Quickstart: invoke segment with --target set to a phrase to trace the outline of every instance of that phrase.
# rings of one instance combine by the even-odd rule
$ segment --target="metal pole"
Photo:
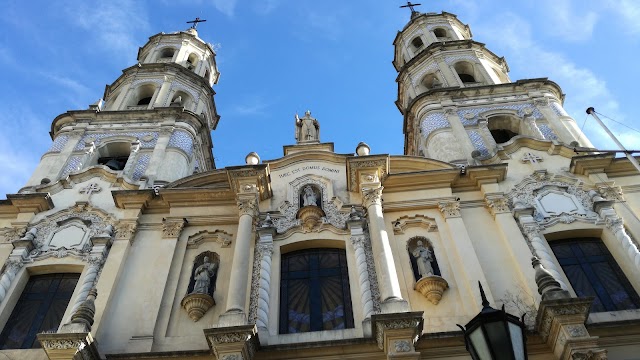
[[[589,107],[586,111],[588,115],[592,115],[594,119],[598,122],[607,133],[625,154],[625,155],[638,171],[640,173],[640,164],[630,152],[625,149],[625,148],[618,140],[615,136],[606,126],[597,115],[593,107]]]

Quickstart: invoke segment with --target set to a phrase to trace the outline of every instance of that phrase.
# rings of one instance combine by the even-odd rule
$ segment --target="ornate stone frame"
[[[300,221],[296,217],[297,212],[300,208],[299,195],[302,188],[307,185],[312,185],[320,189],[322,198],[321,203],[326,216],[323,219],[323,224],[329,224],[339,229],[344,229],[347,221],[349,217],[348,213],[340,211],[343,204],[341,200],[334,196],[332,184],[331,180],[317,175],[310,174],[300,177],[290,182],[288,187],[287,196],[287,200],[282,203],[279,208],[282,215],[276,219],[274,219],[274,223],[279,234],[283,233],[295,227],[300,226]]]

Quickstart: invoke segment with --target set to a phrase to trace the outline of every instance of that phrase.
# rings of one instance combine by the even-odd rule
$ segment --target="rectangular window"
[[[0,349],[14,349],[39,348],[40,344],[36,340],[36,334],[44,332],[57,331],[79,278],[79,274],[50,274],[32,276],[27,283],[0,336]]]
[[[599,312],[636,309],[640,307],[640,300],[637,294],[601,240],[597,238],[579,238],[549,243],[571,285],[579,297],[595,296],[590,312]]]
[[[354,327],[345,250],[341,249],[308,249],[285,254],[282,257],[280,303],[280,334],[341,329]]]

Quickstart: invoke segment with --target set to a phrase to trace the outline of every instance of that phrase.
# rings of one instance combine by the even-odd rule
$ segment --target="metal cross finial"
[[[194,24],[190,27],[193,29],[196,29],[198,23],[202,22],[206,22],[208,20],[202,20],[198,17],[196,17],[195,20],[191,21],[187,21],[187,23],[191,23]]]
[[[415,9],[414,11],[414,6],[419,6],[423,4],[416,3],[418,4],[414,4],[409,1],[407,1],[407,4],[399,7],[402,8],[410,8],[412,15],[416,13]]]

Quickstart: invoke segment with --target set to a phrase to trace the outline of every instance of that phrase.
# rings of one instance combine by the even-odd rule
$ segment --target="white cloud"
[[[537,5],[545,9],[549,9],[545,13],[549,23],[546,30],[555,36],[568,41],[585,41],[592,37],[593,31],[598,19],[597,11],[591,10],[588,11],[580,8],[580,6],[573,4],[572,0],[544,0]],[[585,9],[593,9],[589,6],[584,6]]]
[[[138,41],[135,40],[135,34],[147,34],[149,24],[143,2],[132,0],[115,0],[98,2],[89,4],[83,1],[73,0],[66,3],[66,12],[71,23],[94,35],[97,39],[95,46],[110,50],[115,54],[122,54],[128,56],[136,51]]]
[[[567,95],[565,103],[565,108],[581,128],[586,116],[585,111],[587,107],[594,106],[598,112],[605,114],[616,120],[624,123],[626,116],[621,110],[618,101],[608,88],[606,81],[589,69],[580,66],[561,53],[548,50],[542,45],[534,41],[531,35],[531,25],[524,19],[512,13],[506,13],[499,16],[502,20],[500,24],[490,23],[482,24],[478,27],[483,37],[491,38],[486,43],[501,42],[506,48],[506,56],[512,69],[520,69],[526,78],[546,77],[559,84]],[[588,119],[584,131],[587,137],[599,148],[615,149],[613,142],[596,123],[594,119]],[[620,139],[625,146],[632,147],[640,147],[640,137],[631,134],[615,123],[605,121],[615,134],[624,134]]]
[[[90,92],[90,89],[77,81],[67,77],[57,75],[52,73],[42,72],[41,75],[49,79],[54,82],[58,85],[62,86],[78,94],[82,94],[85,93]]]
[[[237,0],[212,0],[213,4],[217,10],[230,17],[233,17]]]
[[[640,2],[636,0],[607,0],[605,3],[607,8],[621,18],[624,28],[632,35],[640,35],[640,21],[637,20],[640,18]]]
[[[245,101],[241,104],[234,106],[232,112],[234,115],[241,116],[257,116],[265,114],[270,105],[269,103],[265,102],[263,98],[259,96],[254,96],[249,100]]]

